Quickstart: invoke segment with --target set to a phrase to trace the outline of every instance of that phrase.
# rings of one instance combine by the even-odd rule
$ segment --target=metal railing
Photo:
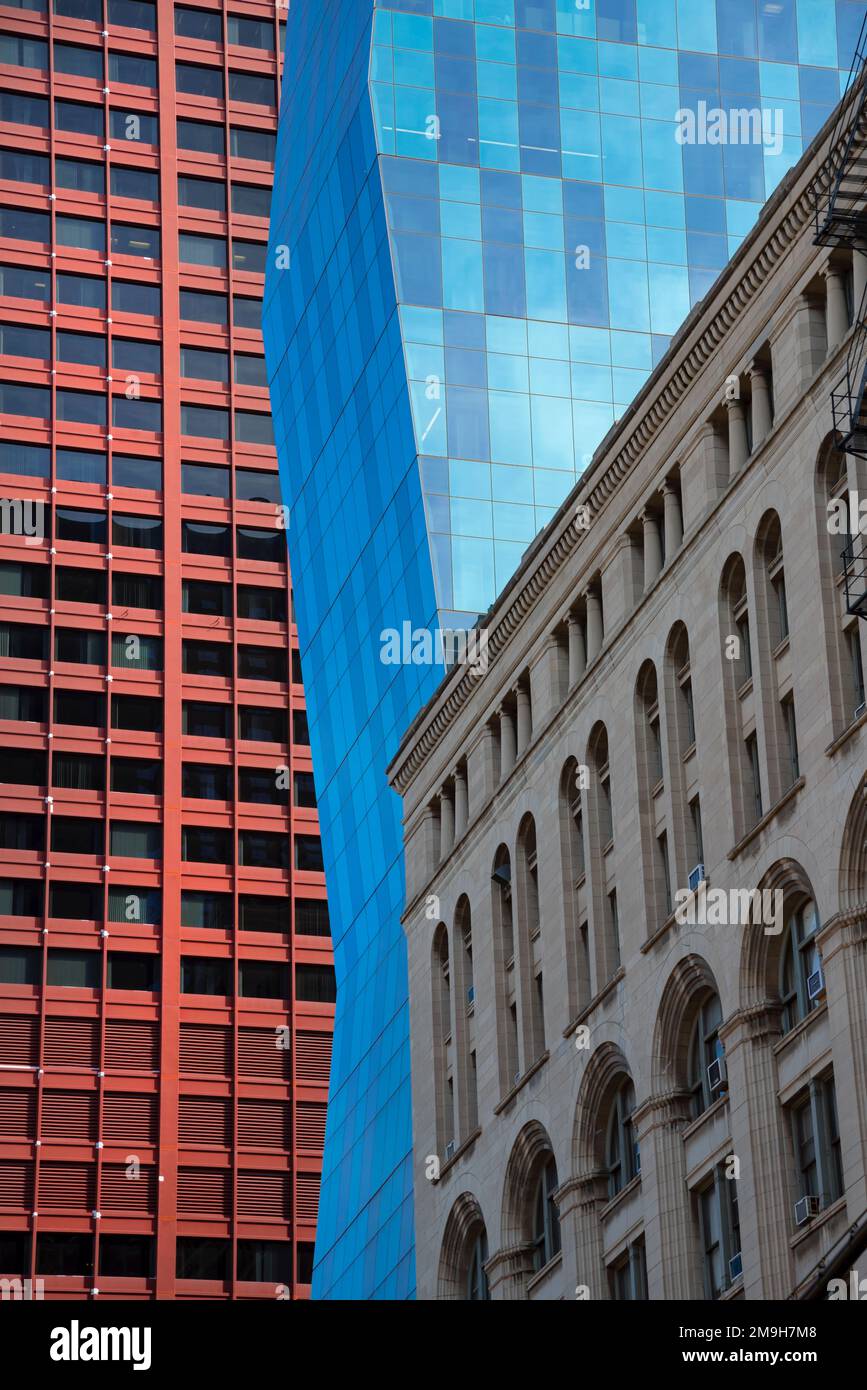
[[[846,607],[848,613],[867,620],[867,538],[858,535],[850,537],[842,553],[844,572]]]
[[[865,12],[845,89],[829,142],[829,159],[815,187],[815,240],[818,244],[833,245],[848,244],[867,223],[862,204],[867,194],[867,165],[852,155],[859,132],[867,87],[862,79],[860,91],[851,112],[847,98],[861,78],[867,63],[867,12]]]

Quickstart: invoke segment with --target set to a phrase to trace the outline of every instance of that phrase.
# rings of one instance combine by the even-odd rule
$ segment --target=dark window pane
[[[158,375],[161,370],[161,349],[159,343],[139,340],[114,337],[112,344],[112,366],[114,370],[129,373],[147,373]],[[118,468],[115,463],[115,473]]]
[[[189,150],[214,155],[221,157],[225,154],[225,134],[223,126],[208,122],[202,122],[179,118],[177,122],[177,141],[179,149]]]
[[[56,660],[73,664],[92,665],[104,665],[106,658],[106,639],[104,633],[77,629],[57,629],[55,633],[55,656]]]
[[[124,396],[114,396],[112,402],[112,425],[118,428],[139,430],[154,433],[160,433],[162,429],[162,406],[160,401],[140,399],[129,399]]]
[[[49,574],[46,566],[26,564],[15,561],[2,561],[0,565],[0,595],[44,599],[49,596]]]
[[[111,761],[111,790],[127,794],[158,796],[162,790],[162,764],[156,759],[147,759],[127,758],[114,756]]]
[[[50,985],[75,988],[99,989],[101,978],[101,959],[98,951],[83,951],[50,949],[48,953],[46,981]],[[76,885],[61,885],[73,889]]]
[[[180,352],[180,373],[182,377],[227,383],[229,378],[228,356],[225,352],[182,346]]]
[[[95,162],[61,158],[55,158],[55,183],[58,188],[84,192],[104,196],[105,192],[105,173],[104,166]]]
[[[230,736],[231,707],[227,705],[201,702],[185,701],[182,708],[182,724],[183,732],[192,737],[216,738],[226,741]]]
[[[282,589],[270,589],[238,586],[238,617],[250,620],[286,623],[286,596]]]
[[[276,86],[273,78],[245,72],[229,72],[229,100],[271,107],[276,106]]]
[[[58,600],[69,602],[92,604],[105,606],[107,593],[107,577],[104,572],[90,569],[66,567],[59,567],[56,573],[55,595]]]
[[[93,1237],[88,1234],[68,1234],[39,1232],[36,1249],[36,1271],[38,1276],[86,1276],[91,1273],[93,1265]]]
[[[105,779],[105,760],[102,756],[64,752],[54,752],[52,760],[52,785],[58,789],[104,791]]]
[[[294,804],[299,807],[315,808],[317,804],[314,779],[312,772],[302,771],[295,771],[293,779],[293,794]]]
[[[231,477],[229,469],[207,465],[182,463],[181,468],[182,492],[192,495],[214,497],[227,500],[230,495],[230,485]]]
[[[0,849],[15,851],[42,852],[45,846],[45,817],[41,815],[28,815],[0,812]]]
[[[112,579],[112,600],[114,605],[154,611],[162,611],[162,584],[160,578],[153,576],[148,576],[114,571]]]
[[[286,870],[289,866],[288,837],[280,834],[254,831],[241,831],[239,835],[239,860],[242,865],[246,866],[280,870]]]
[[[104,138],[104,114],[102,105],[80,103],[57,99],[55,103],[55,124],[57,129],[68,132],[91,135],[101,139]]]
[[[120,885],[112,885],[109,889],[108,920],[114,922],[140,922],[159,925],[162,919],[162,907],[160,890],[137,887],[124,887]]]
[[[192,580],[183,580],[182,590],[183,611],[198,615],[224,617],[230,616],[231,590],[229,585],[206,581]]]
[[[222,16],[217,12],[181,6],[175,6],[175,32],[176,36],[220,44],[222,43]]]
[[[159,190],[158,175],[154,172],[122,166],[112,165],[110,180],[111,192],[113,196],[152,202],[159,201]]]
[[[111,248],[113,254],[122,254],[151,260],[159,258],[160,250],[159,232],[156,228],[135,226],[112,221]]]
[[[0,411],[12,415],[48,421],[50,410],[50,394],[46,389],[11,383],[0,383]]]
[[[237,1276],[239,1280],[289,1286],[291,1282],[291,1242],[285,1241],[239,1240],[237,1250]]]
[[[282,683],[287,683],[287,660],[285,651],[274,648],[261,648],[241,645],[238,650],[238,674],[241,679],[272,681]]]
[[[46,754],[42,751],[13,748],[6,748],[0,766],[0,783],[19,786],[44,786],[46,781]]]
[[[234,363],[235,381],[238,385],[262,388],[267,388],[268,382],[265,357],[242,354],[235,354]]]
[[[112,308],[114,312],[145,315],[151,317],[159,317],[161,312],[160,290],[158,286],[139,284],[129,281],[114,278],[112,284]]]
[[[288,803],[288,788],[284,785],[285,777],[283,770],[240,768],[239,773],[239,800],[246,802],[277,805]]]
[[[239,996],[250,998],[284,999],[288,997],[289,986],[288,967],[261,961],[242,960],[239,964]]]
[[[0,879],[0,913],[4,916],[29,917],[41,916],[43,909],[43,884],[37,880]]]
[[[117,545],[151,549],[161,551],[163,544],[161,519],[157,517],[130,516],[114,514],[112,522],[112,543]]]
[[[156,32],[156,6],[148,0],[108,0],[108,16],[110,23],[129,28],[141,29],[150,32]]]
[[[318,936],[330,936],[330,925],[327,901],[315,899],[296,899],[295,906],[295,929],[298,934]]]
[[[0,295],[7,297],[46,303],[50,302],[50,279],[49,272],[28,267],[0,265]]]
[[[51,816],[51,850],[55,853],[75,854],[95,856],[103,854],[103,822],[98,818]]]
[[[182,860],[189,862],[213,863],[227,865],[231,863],[231,836],[228,830],[207,826],[183,826],[182,831]]]
[[[310,741],[309,735],[308,722],[306,710],[298,709],[294,709],[292,713],[293,735],[293,742],[305,745],[309,745]]]
[[[133,669],[157,671],[162,670],[163,662],[162,640],[157,636],[117,633],[113,632],[111,640],[111,666],[123,669]]]
[[[220,930],[230,930],[233,922],[231,895],[223,893],[211,893],[192,890],[183,890],[181,896],[181,926]]]
[[[47,157],[18,150],[10,150],[0,149],[0,179],[47,188],[49,184],[49,170]]]
[[[223,960],[214,960],[198,957],[185,957],[181,963],[181,993],[192,994],[227,995],[230,991],[230,962]]]
[[[154,823],[112,822],[110,826],[110,852],[114,856],[147,860],[160,860],[162,856],[162,826]]]
[[[263,186],[233,183],[231,189],[232,212],[236,214],[266,219],[270,216],[271,192],[269,187]]]
[[[34,96],[26,93],[3,90],[0,94],[0,121],[20,124],[47,131],[49,124],[49,112],[48,101],[45,97]]]
[[[93,308],[104,312],[106,305],[106,286],[104,280],[93,277],[58,273],[57,278],[57,298],[59,303],[82,307]]]
[[[251,19],[229,14],[228,19],[228,43],[273,52],[274,44],[274,32],[272,23],[264,20]]]
[[[234,269],[249,273],[264,274],[266,266],[267,248],[267,242],[255,242],[232,239],[232,263]]]
[[[181,404],[181,433],[193,437],[213,439],[227,443],[229,436],[229,412],[223,409]]]
[[[105,226],[103,222],[85,218],[62,215],[58,214],[56,218],[56,238],[59,245],[96,252],[102,255],[105,251]]]
[[[228,767],[210,764],[184,763],[182,771],[182,796],[194,799],[228,801],[232,800],[231,771]]]
[[[299,965],[296,969],[295,979],[296,987],[296,998],[301,1001],[331,1004],[336,1001],[336,983],[333,969],[327,966]]]
[[[295,846],[295,865],[298,870],[317,872],[323,872],[324,868],[322,854],[321,841],[318,836],[311,836],[297,835],[294,842]]]
[[[223,71],[216,67],[208,67],[184,63],[176,63],[176,86],[179,94],[198,96],[222,100],[223,96]]]
[[[46,72],[48,68],[47,44],[42,41],[12,34],[1,34],[0,39],[0,63]]]
[[[154,1242],[152,1237],[120,1234],[103,1234],[100,1239],[99,1250],[99,1273],[105,1277],[138,1278],[150,1278],[154,1270]]]
[[[236,328],[252,329],[261,332],[262,306],[262,301],[258,299],[235,295],[233,299],[233,314],[234,324]]]
[[[41,446],[29,445],[16,441],[0,441],[0,472],[20,476],[47,479],[50,471],[50,450]]]
[[[102,48],[76,46],[55,42],[53,48],[54,68],[55,72],[102,81],[103,73]]]
[[[105,368],[106,362],[106,339],[100,335],[76,333],[59,330],[57,334],[57,356],[59,361]]]
[[[36,723],[44,723],[47,716],[47,692],[43,690],[5,684],[0,687],[0,718],[19,722]]]
[[[287,932],[291,929],[290,912],[290,903],[288,899],[261,895],[240,895],[239,900],[239,926],[241,930],[269,932]]]
[[[182,175],[178,176],[178,192],[179,206],[221,212],[226,212],[226,189],[223,181],[198,178]]]
[[[230,131],[230,144],[231,154],[237,158],[256,160],[273,165],[275,152],[276,138],[271,132],[237,127],[233,126]]]
[[[84,482],[104,486],[106,482],[106,455],[100,452],[58,448],[56,452],[56,469],[58,478],[68,481]]]
[[[50,219],[47,213],[34,212],[16,208],[2,207],[0,211],[0,236],[23,241],[30,241],[47,245],[51,239]]]
[[[69,508],[57,508],[55,514],[57,539],[93,544],[105,544],[107,539],[107,518],[105,513],[86,511]]]
[[[274,442],[273,425],[271,415],[262,413],[237,410],[235,416],[235,428],[236,438],[239,442],[260,445],[273,446]]]
[[[224,1281],[228,1278],[230,1246],[228,1241],[216,1239],[205,1239],[197,1237],[179,1237],[177,1242],[176,1273],[177,1278]]]
[[[0,656],[13,659],[41,661],[46,660],[48,653],[48,629],[28,624],[17,624],[1,623],[0,628]]]
[[[112,695],[112,728],[134,730],[149,732],[161,732],[163,723],[162,712],[162,703],[161,699],[124,695]]]
[[[182,551],[186,553],[226,557],[231,556],[231,533],[229,527],[207,523],[182,521]]]
[[[225,295],[181,289],[180,294],[180,318],[187,321],[214,324],[220,326],[226,326],[228,322],[228,301]]]
[[[263,530],[247,527],[236,527],[237,554],[239,558],[280,563],[286,559],[286,544],[285,533],[279,530]]]
[[[62,390],[57,390],[56,395],[56,417],[61,422],[78,423],[105,427],[107,402],[105,396],[82,392]]]
[[[157,86],[156,62],[152,59],[138,56],[129,53],[113,52],[109,54],[109,73],[111,84],[119,83],[153,89]]]
[[[158,958],[152,955],[123,952],[113,952],[108,955],[107,986],[111,989],[152,992],[158,991],[159,985]]]
[[[157,146],[159,142],[158,120],[156,116],[142,112],[117,109],[113,108],[110,113],[110,132],[112,141],[123,141],[131,143],[141,143]]]
[[[90,921],[103,920],[103,895],[101,885],[66,883],[53,883],[50,888],[49,899],[49,916],[65,920]],[[77,984],[81,987],[98,987],[98,971],[99,957],[96,952],[81,952],[81,958],[71,963],[72,975],[63,979],[65,961],[55,962],[55,978],[52,978],[52,956],[59,953],[49,952],[48,983],[61,984]],[[88,983],[94,976],[94,964],[97,968],[95,984]],[[69,953],[71,957],[79,953]]]
[[[285,744],[287,736],[287,721],[285,711],[274,709],[264,709],[242,706],[239,710],[239,737],[244,740],[280,744]]]

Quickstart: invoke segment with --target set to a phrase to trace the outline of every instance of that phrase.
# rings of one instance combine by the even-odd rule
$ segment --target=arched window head
[[[489,1283],[485,1267],[488,1257],[488,1243],[485,1228],[481,1227],[476,1230],[470,1241],[466,1271],[465,1296],[467,1301],[488,1301],[490,1297]]]
[[[686,626],[681,622],[676,625],[669,640],[669,652],[675,679],[675,694],[677,705],[677,730],[681,753],[684,754],[694,745],[696,737],[689,640]]]
[[[627,1186],[640,1171],[640,1152],[631,1117],[635,1107],[634,1087],[630,1079],[626,1079],[619,1088],[612,1103],[608,1123],[606,1147],[606,1162],[608,1173],[609,1196],[613,1197]]]
[[[549,1155],[537,1177],[534,1197],[532,1238],[534,1271],[542,1270],[561,1250],[561,1240],[559,1214],[554,1197],[558,1184],[556,1164],[553,1155]]]
[[[746,571],[741,555],[734,555],[726,567],[724,585],[728,607],[729,636],[738,638],[737,665],[737,686],[742,686],[752,675],[751,631],[746,582]]]
[[[825,996],[824,980],[820,953],[815,938],[819,925],[815,904],[807,898],[788,914],[783,936],[780,970],[780,995],[783,1006],[782,1027],[785,1034],[817,1008]]]
[[[711,992],[700,1006],[693,1029],[689,1057],[689,1086],[692,1098],[692,1114],[697,1117],[710,1107],[726,1091],[726,1080],[723,1045],[719,1037],[719,1030],[722,1020],[721,1006],[718,996]]]
[[[765,517],[760,528],[759,539],[760,560],[766,572],[768,588],[768,615],[771,647],[775,648],[789,636],[789,622],[784,563],[782,532],[780,520],[775,511]]]

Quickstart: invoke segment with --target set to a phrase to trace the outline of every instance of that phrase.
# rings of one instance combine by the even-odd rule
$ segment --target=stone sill
[[[447,1162],[441,1169],[438,1178],[433,1179],[435,1184],[441,1182],[462,1157],[472,1148],[476,1140],[482,1133],[481,1127],[477,1127],[461,1145]]]
[[[558,1252],[549,1262],[528,1281],[526,1288],[527,1295],[530,1296],[534,1289],[538,1287],[546,1281],[547,1277],[562,1265],[562,1252]]]
[[[612,977],[590,1002],[584,1007],[563,1030],[563,1037],[568,1038],[574,1033],[584,1020],[588,1018],[592,1013],[616,987],[625,976],[625,968],[621,965]]]
[[[790,1248],[794,1251],[802,1244],[806,1242],[836,1216],[846,1211],[847,1207],[845,1194],[823,1210],[802,1229],[797,1230],[789,1239]]]
[[[620,1204],[628,1199],[641,1185],[641,1174],[639,1171],[621,1191],[614,1195],[599,1212],[599,1220],[603,1221],[612,1214]]]
[[[540,1070],[550,1057],[550,1052],[547,1048],[543,1053],[524,1073],[509,1091],[494,1108],[494,1114],[498,1115],[504,1111],[533,1076]]]
[[[802,774],[783,795],[760,819],[747,833],[728,853],[727,858],[733,862],[770,823],[790,801],[794,799],[806,784],[806,777]]]
[[[806,1017],[801,1020],[774,1045],[772,1050],[776,1056],[783,1054],[789,1046],[811,1029],[819,1019],[827,1013],[827,1001],[823,1000],[818,1007],[810,1011]]]
[[[867,710],[865,713],[853,720],[841,734],[829,745],[824,749],[826,756],[831,757],[856,733],[867,724]]]

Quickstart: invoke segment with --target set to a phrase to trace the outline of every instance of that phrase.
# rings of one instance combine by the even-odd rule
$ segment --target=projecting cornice
[[[588,470],[528,552],[515,576],[480,625],[488,630],[487,672],[479,676],[467,668],[451,671],[409,729],[387,771],[390,783],[402,797],[418,772],[479,685],[490,677],[514,633],[588,534],[586,522],[598,516],[645,453],[700,374],[713,359],[772,274],[814,216],[816,194],[829,188],[826,146],[840,116],[834,111],[811,145],[774,194],[758,223],[704,300],[697,305],[675,337],[667,353],[627,413],[603,441]],[[726,280],[733,281],[729,293],[710,318],[710,302],[725,292]],[[785,212],[780,211],[800,183],[801,191]]]

